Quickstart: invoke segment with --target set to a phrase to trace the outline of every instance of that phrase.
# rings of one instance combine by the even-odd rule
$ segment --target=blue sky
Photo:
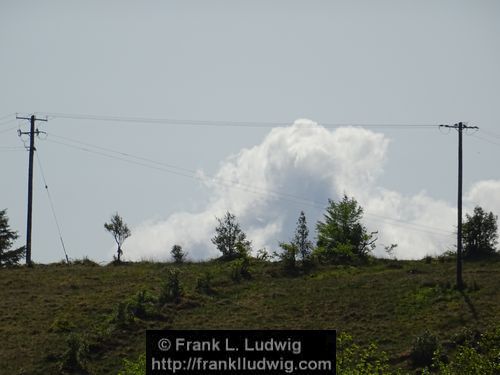
[[[215,254],[209,239],[216,215],[231,209],[239,216],[255,245],[275,250],[278,241],[289,238],[300,209],[307,211],[311,232],[328,198],[336,199],[343,191],[357,197],[366,208],[367,226],[380,231],[383,243],[400,243],[398,257],[416,257],[441,251],[453,245],[453,236],[435,238],[425,226],[453,232],[456,191],[456,133],[443,134],[437,127],[414,127],[466,121],[481,128],[478,133],[465,137],[464,192],[467,210],[477,203],[498,214],[500,210],[497,161],[499,156],[500,48],[500,4],[496,1],[134,1],[40,1],[3,1],[0,7],[0,166],[4,172],[1,188],[0,208],[7,208],[11,225],[24,239],[26,214],[27,155],[16,129],[27,130],[27,122],[14,120],[15,113],[49,115],[49,121],[38,126],[48,133],[46,139],[37,139],[37,149],[69,255],[76,259],[86,255],[101,262],[112,258],[113,241],[102,225],[117,210],[131,227],[133,235],[124,246],[124,258],[165,258],[174,242],[183,244],[193,257],[203,258]],[[64,257],[37,163],[35,167],[34,261],[54,262]],[[296,136],[305,122],[318,131],[308,137]],[[344,130],[323,124],[367,125],[364,133],[357,127]],[[346,167],[369,179],[361,181],[344,171]],[[212,185],[210,175],[230,183]],[[301,197],[300,203],[285,199],[286,194]],[[322,146],[336,148],[330,153],[320,153]],[[259,198],[247,188],[261,189]],[[289,124],[276,130],[272,123]],[[106,121],[107,116],[114,116],[121,121]],[[239,122],[249,122],[255,126],[240,126]]]

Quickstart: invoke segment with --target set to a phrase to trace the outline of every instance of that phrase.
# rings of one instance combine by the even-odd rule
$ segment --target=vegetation
[[[186,260],[186,256],[187,254],[183,251],[181,246],[179,245],[174,245],[171,250],[171,255],[175,263],[179,264],[184,262]]]
[[[318,238],[316,255],[324,261],[347,262],[365,257],[374,249],[376,238],[374,238],[375,232],[368,233],[366,228],[362,225],[361,221],[363,214],[363,209],[354,198],[349,198],[345,194],[341,201],[337,202],[330,200],[324,216],[324,222],[320,221],[317,224],[317,234]]]
[[[492,212],[486,213],[480,206],[475,206],[473,215],[466,214],[466,219],[463,225],[462,232],[464,247],[464,257],[469,258],[476,258],[493,254],[496,252],[496,246],[498,242],[498,234],[497,217]]]
[[[175,268],[171,264],[148,262],[131,263],[126,267],[104,267],[86,258],[70,262],[2,270],[0,284],[0,328],[2,343],[0,358],[5,373],[121,374],[128,375],[143,374],[145,366],[144,343],[145,329],[338,329],[337,373],[349,375],[435,374],[498,374],[499,368],[500,329],[496,312],[500,310],[500,257],[490,256],[464,262],[465,289],[459,290],[451,283],[455,278],[455,264],[453,255],[444,254],[436,258],[428,256],[418,262],[374,258],[370,254],[376,239],[361,223],[363,210],[354,199],[346,196],[339,202],[331,201],[323,222],[317,222],[318,247],[312,250],[304,213],[300,214],[294,236],[290,243],[281,243],[280,262],[272,261],[267,250],[260,251],[255,259],[250,253],[250,244],[234,216],[228,212],[218,223],[213,241],[222,254],[221,258],[205,262],[187,263]],[[467,233],[478,233],[489,241],[473,240],[475,252],[490,254],[482,244],[496,245],[496,238],[483,228],[492,228],[490,216],[475,210],[481,220],[468,219]],[[113,234],[118,246],[118,261],[122,253],[121,246],[130,232],[117,213],[105,227]],[[182,248],[176,245],[172,250],[174,265],[184,261]],[[294,271],[294,279],[283,274],[283,268]],[[15,239],[5,220],[3,225],[11,239]],[[389,256],[397,245],[385,247]],[[13,242],[4,241],[4,248],[9,248]],[[471,231],[478,224],[481,231]]]
[[[20,260],[24,258],[25,254],[25,246],[16,249],[10,250],[14,242],[18,237],[18,235],[16,231],[11,230],[8,221],[6,210],[5,209],[0,211],[0,267],[7,267],[17,265],[19,264]]]
[[[239,224],[235,216],[228,211],[223,218],[216,218],[218,222],[218,226],[215,228],[216,234],[212,239],[212,242],[222,254],[222,258],[226,260],[230,260],[246,254],[250,251],[251,242],[246,239],[246,234],[241,229]]]
[[[386,374],[407,373],[415,374],[425,369],[413,363],[411,355],[416,339],[428,330],[438,339],[441,367],[448,366],[453,370],[451,363],[474,361],[480,366],[494,366],[495,342],[493,332],[484,344],[478,345],[482,336],[498,323],[497,313],[500,309],[500,259],[494,258],[464,263],[464,279],[468,287],[461,292],[453,287],[455,264],[452,258],[432,258],[431,262],[369,259],[364,265],[319,265],[306,275],[293,278],[282,276],[281,264],[248,258],[252,277],[237,284],[227,279],[232,270],[232,262],[215,260],[207,262],[184,264],[177,278],[182,291],[179,302],[160,303],[164,282],[169,280],[171,264],[144,262],[121,267],[56,264],[2,270],[0,281],[0,327],[2,346],[0,353],[1,373],[12,374],[24,373],[33,374],[59,373],[69,347],[67,340],[70,334],[76,334],[81,342],[80,349],[75,345],[82,366],[91,374],[114,374],[123,369],[125,358],[135,363],[144,350],[145,329],[337,329],[352,336],[351,342],[344,340],[346,351],[338,352],[339,358],[344,358],[344,374],[369,374],[371,366],[389,366]],[[210,292],[206,293],[204,278],[208,271]],[[428,369],[434,371],[439,362],[436,358]],[[464,327],[473,333],[464,335]]]
[[[300,255],[302,261],[308,260],[311,254],[313,248],[312,243],[308,238],[309,234],[309,230],[308,229],[305,215],[303,211],[301,211],[298,219],[294,237],[293,242],[297,248],[298,251],[298,255]]]
[[[173,303],[179,303],[183,293],[183,289],[179,277],[179,271],[176,269],[167,269],[167,279],[161,284],[161,288],[160,295],[158,300],[160,304]]]
[[[120,216],[116,212],[111,218],[110,223],[105,223],[104,228],[110,233],[111,233],[117,245],[117,255],[116,259],[118,263],[121,261],[121,256],[123,252],[121,247],[126,239],[131,236],[131,232],[126,224]]]
[[[297,275],[300,270],[307,271],[311,265],[312,242],[308,239],[309,232],[307,225],[305,214],[301,210],[297,224],[293,239],[290,243],[280,242],[279,245],[282,249],[281,253],[274,254],[281,260],[285,273],[291,275]],[[300,258],[300,266],[298,263],[298,258]]]

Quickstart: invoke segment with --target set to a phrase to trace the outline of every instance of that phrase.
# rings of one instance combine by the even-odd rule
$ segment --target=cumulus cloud
[[[320,219],[329,198],[337,199],[344,194],[355,197],[365,209],[365,221],[368,227],[379,229],[379,244],[399,243],[396,254],[399,258],[419,258],[427,254],[433,254],[445,251],[452,241],[450,234],[456,215],[456,210],[446,202],[434,199],[423,192],[413,196],[409,196],[377,186],[377,179],[383,172],[389,141],[383,134],[359,128],[347,127],[329,130],[314,122],[302,119],[289,126],[272,129],[261,143],[250,148],[246,148],[222,161],[218,172],[212,177],[204,177],[206,188],[210,190],[212,198],[203,211],[195,213],[182,212],[173,214],[162,221],[146,222],[134,229],[134,235],[127,241],[127,255],[135,259],[147,258],[166,259],[172,244],[181,244],[193,259],[204,259],[220,255],[211,242],[217,217],[222,217],[227,210],[234,213],[256,249],[265,247],[269,250],[275,250],[279,241],[288,240],[292,235],[299,212],[304,209],[309,220],[310,232],[314,234],[314,224]],[[469,203],[480,202],[486,207],[500,208],[500,181],[483,181],[473,186],[465,199]],[[384,255],[383,245],[376,249],[377,255]]]

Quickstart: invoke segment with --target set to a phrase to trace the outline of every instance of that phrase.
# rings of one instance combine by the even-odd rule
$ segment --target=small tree
[[[317,244],[323,254],[331,258],[337,258],[337,254],[342,258],[354,256],[359,257],[364,257],[374,249],[376,238],[373,237],[377,232],[368,233],[365,226],[360,223],[363,215],[363,210],[354,198],[349,198],[345,194],[343,198],[339,203],[329,199],[329,205],[324,216],[324,222],[318,221],[317,226],[318,240]]]
[[[174,262],[179,264],[184,262],[186,257],[186,253],[181,249],[183,248],[179,245],[173,245],[171,252],[172,257],[174,261]]]
[[[105,223],[104,226],[105,229],[112,234],[118,247],[117,250],[117,261],[120,262],[121,260],[121,256],[123,252],[121,247],[126,239],[131,236],[131,232],[128,227],[124,222],[122,218],[116,212],[111,218],[110,223]]]
[[[303,261],[308,259],[311,253],[312,249],[312,242],[308,239],[309,231],[307,227],[306,217],[303,211],[301,211],[297,222],[297,226],[295,231],[295,235],[292,243],[297,247],[298,253]]]
[[[8,223],[8,218],[6,213],[6,209],[0,211],[0,267],[18,265],[20,260],[24,258],[25,254],[25,247],[23,246],[13,250],[10,250],[14,242],[18,237],[17,231],[12,231]]]
[[[497,221],[498,217],[491,212],[487,213],[479,206],[475,206],[473,216],[466,214],[466,219],[462,229],[462,236],[464,247],[464,256],[469,258],[483,255],[487,255],[495,253],[498,240],[498,231]]]
[[[251,242],[246,239],[246,234],[241,229],[239,224],[236,220],[236,216],[228,212],[223,218],[216,218],[219,224],[216,228],[216,235],[211,240],[212,242],[222,254],[222,258],[227,260],[229,259],[233,259],[240,256],[246,256],[250,251]]]

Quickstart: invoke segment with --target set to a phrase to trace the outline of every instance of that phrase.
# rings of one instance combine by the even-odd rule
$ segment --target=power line
[[[37,149],[36,154],[36,155],[38,163],[45,189],[47,194],[54,220],[56,224],[59,236],[59,237],[62,247],[67,262],[69,265],[69,259],[67,253],[62,235],[61,228],[58,221],[53,202],[48,186],[39,156],[39,152]]]
[[[18,126],[13,126],[15,127],[9,127],[11,128],[4,129],[0,131],[0,134],[5,133],[14,129],[18,128]]]
[[[487,138],[479,136],[475,134],[472,135],[473,137],[478,139],[489,143],[495,145],[500,146],[500,143],[498,142],[493,141]]]
[[[64,142],[56,141],[47,138],[47,141],[90,153],[152,169],[164,172],[170,173],[205,182],[206,180],[198,175],[196,171],[190,170],[186,168],[179,167],[115,150],[93,145],[65,137],[56,136],[51,133],[49,137],[56,137],[97,149],[102,151],[94,151],[88,148],[72,145]],[[279,199],[290,201],[297,204],[304,204],[318,208],[324,208],[324,204],[319,203],[306,198],[295,195],[258,187],[248,185],[226,180],[213,176],[208,176],[214,183],[228,187],[232,187],[252,193],[263,195],[269,195]],[[395,225],[405,226],[409,229],[425,232],[436,235],[449,236],[452,232],[442,229],[383,216],[369,213],[364,213],[368,216],[376,218],[376,221],[383,221]],[[119,157],[102,152],[103,151],[119,154]],[[128,159],[129,158],[139,159],[146,162],[146,163]],[[174,168],[179,170],[171,170]],[[159,165],[154,166],[150,164]]]
[[[40,114],[52,119],[62,119],[85,120],[113,122],[139,123],[148,124],[173,125],[205,126],[210,127],[242,127],[267,128],[287,126],[291,125],[294,121],[282,122],[248,121],[207,120],[178,119],[166,118],[132,117],[120,116],[115,116],[88,114],[54,113],[46,112],[39,112],[36,114]],[[397,129],[414,129],[435,128],[438,124],[404,123],[395,123],[391,124],[385,123],[326,123],[318,123],[323,127],[327,128],[350,127],[384,128]]]
[[[482,133],[484,133],[498,139],[500,139],[500,134],[486,130],[482,129]]]
[[[0,149],[9,150],[25,150],[25,148],[20,146],[0,146]]]

